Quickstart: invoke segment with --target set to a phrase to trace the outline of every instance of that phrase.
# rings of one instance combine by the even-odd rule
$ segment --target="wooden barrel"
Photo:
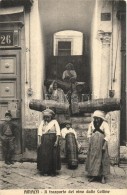
[[[75,136],[73,133],[68,133],[65,138],[66,140],[65,149],[66,147],[66,155],[68,166],[68,168],[74,169],[78,167],[78,150],[76,141]]]
[[[72,104],[72,108],[74,107],[74,109],[72,109],[72,110],[73,114],[78,113],[91,113],[95,111],[96,110],[101,110],[107,112],[118,110],[122,109],[121,108],[121,104],[120,99],[114,98],[105,98],[103,99],[95,99],[83,102],[73,103]],[[76,110],[75,108],[76,106]]]
[[[59,88],[63,89],[64,92],[66,92],[71,89],[71,83],[70,82],[66,82],[61,80],[56,80],[58,87]],[[50,79],[49,79],[45,81],[44,84],[49,90],[49,87],[54,80]]]
[[[40,100],[34,99],[30,101],[29,106],[30,109],[42,112],[44,110],[48,107],[49,108],[53,110],[55,110],[53,111],[57,114],[61,114],[68,113],[69,109],[69,104],[67,103],[63,103],[52,100],[42,100],[44,101]]]

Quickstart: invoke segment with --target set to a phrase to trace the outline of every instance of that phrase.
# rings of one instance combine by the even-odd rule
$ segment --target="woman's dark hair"
[[[72,63],[68,63],[65,67],[67,70],[68,68],[68,67],[72,70],[74,70],[74,65]]]

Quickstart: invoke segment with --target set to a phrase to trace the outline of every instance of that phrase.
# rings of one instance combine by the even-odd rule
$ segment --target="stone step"
[[[83,142],[87,141],[88,143],[88,138],[83,136],[78,136],[78,138],[77,139]]]
[[[93,115],[90,113],[84,113],[83,116],[86,117],[91,117]]]
[[[77,129],[79,130],[76,129],[77,136],[80,137],[84,138],[87,137],[87,129],[85,130]]]
[[[90,123],[91,121],[91,117],[71,117],[71,120],[72,124],[75,123],[84,123],[82,124],[86,123]]]
[[[82,128],[75,128],[76,133],[80,135],[78,136],[87,136],[88,128],[80,129]]]
[[[75,123],[73,124],[72,122],[72,128],[74,128],[76,130],[80,129],[83,130],[87,129],[88,131],[88,128],[89,124],[85,124]]]
[[[89,144],[85,142],[86,143],[79,141],[80,147],[80,151],[85,154],[87,153],[89,146]]]
[[[82,128],[84,129],[78,128],[76,128],[75,131],[81,133],[81,132],[85,133],[83,132],[87,133],[88,129],[88,126],[87,128]]]

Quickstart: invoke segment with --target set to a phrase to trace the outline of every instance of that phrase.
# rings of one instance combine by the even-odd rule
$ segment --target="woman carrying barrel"
[[[72,168],[71,169],[79,167],[78,166],[78,144],[79,146],[77,139],[77,135],[76,131],[72,128],[72,124],[70,120],[66,120],[64,123],[65,126],[61,131],[62,138],[65,139],[65,150],[68,166],[68,168]]]
[[[109,126],[105,118],[105,114],[103,111],[97,110],[96,110],[93,115],[93,121],[90,123],[88,131],[87,136],[89,140],[89,147],[86,162],[86,172],[87,170],[89,177],[90,175],[89,181],[91,182],[98,177],[102,178],[101,179],[101,183],[105,184],[106,182],[106,177],[110,172],[110,163],[108,151],[108,142],[110,138],[110,131]]]
[[[60,128],[58,123],[57,120],[54,119],[55,114],[51,109],[47,109],[43,111],[43,119],[38,129],[38,142],[39,148],[38,146],[37,163],[37,167],[43,176],[44,175],[50,175],[54,176],[57,174],[57,170],[61,170],[60,153],[59,142],[60,132]]]

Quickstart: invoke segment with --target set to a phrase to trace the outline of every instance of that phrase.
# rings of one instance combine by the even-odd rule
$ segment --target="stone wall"
[[[119,125],[120,117],[120,111],[115,111],[107,113],[106,117],[109,125],[110,126],[110,130],[111,134],[110,140],[108,144],[109,152],[110,157],[112,165],[113,164],[117,164],[119,163],[120,143],[120,123]]]

